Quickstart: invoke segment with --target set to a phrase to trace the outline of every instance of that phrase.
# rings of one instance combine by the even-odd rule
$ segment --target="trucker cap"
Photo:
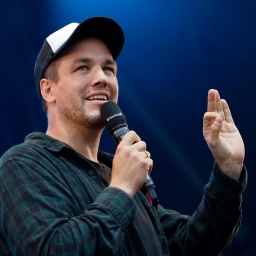
[[[107,17],[93,17],[88,19],[87,19],[80,23],[71,23],[58,30],[50,35],[46,38],[42,47],[37,57],[34,69],[34,76],[37,89],[39,97],[41,98],[40,86],[40,82],[44,75],[46,69],[52,61],[58,57],[63,50],[70,46],[75,41],[80,38],[96,37],[105,43],[109,49],[111,53],[114,60],[118,57],[123,47],[124,43],[124,34],[122,29],[118,23],[112,19]]]

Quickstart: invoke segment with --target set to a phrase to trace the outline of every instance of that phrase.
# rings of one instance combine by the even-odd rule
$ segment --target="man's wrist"
[[[222,164],[223,165],[219,164],[218,165],[220,170],[226,175],[239,181],[241,176],[241,174],[243,167],[243,163],[238,164],[233,162],[234,163]]]

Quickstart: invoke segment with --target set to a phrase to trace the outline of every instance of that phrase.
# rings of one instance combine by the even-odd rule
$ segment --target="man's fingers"
[[[148,168],[148,173],[150,174],[152,172],[153,166],[153,161],[154,160],[150,159],[151,160]]]
[[[142,150],[142,154],[143,153],[145,158],[150,158],[151,156],[150,152],[145,150]]]
[[[212,125],[211,128],[211,137],[209,141],[209,145],[212,147],[214,147],[218,145],[220,140],[219,137],[219,136],[221,129],[223,120],[222,119],[220,116],[217,116],[214,120]]]
[[[215,112],[206,112],[204,115],[203,121],[203,125],[204,127],[208,127],[208,126],[212,125],[217,116],[220,117],[221,117],[221,115]]]
[[[232,117],[230,109],[227,102],[225,101],[227,100],[222,99],[221,101],[224,113],[225,119],[228,123],[234,123],[234,121]]]
[[[134,131],[129,131],[123,138],[121,142],[124,145],[131,145],[142,140],[140,138]]]
[[[216,112],[216,93],[214,89],[210,89],[208,93],[208,100],[207,111],[210,112]]]
[[[226,118],[225,116],[224,109],[222,99],[221,99],[218,91],[213,89],[210,89],[208,93],[208,100],[207,111],[210,112],[216,112],[220,114],[221,115],[223,120],[227,119]]]
[[[216,105],[217,113],[219,113],[222,117],[223,120],[225,120],[225,117],[222,103],[219,93],[216,89],[215,92],[216,90]]]

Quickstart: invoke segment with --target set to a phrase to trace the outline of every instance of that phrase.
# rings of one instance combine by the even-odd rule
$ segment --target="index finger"
[[[217,109],[216,104],[216,91],[214,89],[210,89],[208,92],[208,97],[207,108],[207,112],[216,112]]]
[[[141,139],[134,131],[128,131],[127,134],[124,135],[122,139],[122,143],[121,141],[122,144],[131,145],[142,140]]]
[[[219,90],[212,89],[210,91],[209,89],[208,96],[208,112],[217,112],[223,115],[223,107],[221,101],[220,95],[218,91]]]

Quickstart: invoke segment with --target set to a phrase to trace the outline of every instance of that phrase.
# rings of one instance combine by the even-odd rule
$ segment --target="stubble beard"
[[[105,125],[101,118],[100,114],[94,114],[87,110],[83,104],[79,104],[76,102],[72,101],[71,104],[72,108],[69,108],[64,105],[62,109],[62,112],[66,117],[67,118],[80,125],[83,126],[88,129],[98,130],[99,129],[103,129]],[[85,102],[85,100],[82,96],[82,101],[80,102]]]

